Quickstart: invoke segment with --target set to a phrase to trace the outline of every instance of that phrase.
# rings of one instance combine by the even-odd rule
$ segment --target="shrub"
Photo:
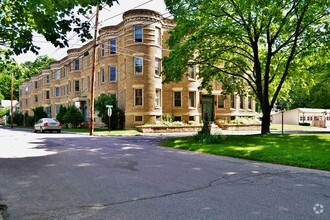
[[[62,123],[63,125],[64,123],[64,116],[67,110],[67,108],[65,106],[61,105],[60,104],[59,111],[56,116],[56,119]]]
[[[118,108],[117,105],[117,101],[115,96],[113,96],[105,94],[101,94],[95,101],[95,109],[98,113],[97,116],[100,117],[102,122],[107,125],[107,127],[113,130],[120,129],[124,129],[125,121],[125,115],[124,111]],[[109,117],[107,113],[108,111],[108,107],[107,109],[106,105],[112,105],[112,114],[110,118],[110,126],[109,123]]]
[[[215,134],[198,132],[198,134],[194,135],[193,138],[195,141],[200,143],[207,144],[218,144],[223,142],[226,138],[226,136],[219,134]]]
[[[23,126],[24,124],[24,115],[22,113],[16,112],[13,114],[13,123],[19,126]]]
[[[68,124],[71,123],[74,128],[75,128],[84,121],[81,112],[73,105],[72,105],[68,107],[66,113],[64,114],[63,119],[64,123]]]
[[[304,126],[310,126],[310,123],[306,122],[302,122],[304,123],[299,123],[299,125]]]
[[[36,107],[32,109],[33,113],[34,113],[33,120],[35,122],[39,121],[42,118],[47,118],[48,116],[43,107],[41,106],[37,107]]]

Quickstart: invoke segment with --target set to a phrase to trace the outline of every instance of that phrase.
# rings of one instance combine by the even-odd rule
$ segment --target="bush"
[[[17,125],[18,126],[23,126],[24,124],[24,115],[22,113],[16,112],[13,114],[13,123]]]
[[[36,107],[32,109],[33,113],[34,113],[33,120],[35,122],[39,121],[42,118],[47,118],[48,116],[43,107],[41,106],[37,107]]]
[[[67,110],[67,108],[65,106],[61,105],[60,104],[59,111],[56,116],[56,119],[62,123],[63,125],[64,123],[64,116]]]
[[[302,122],[304,123],[299,123],[299,125],[304,126],[310,126],[310,123],[306,122]]]
[[[194,135],[193,138],[195,141],[200,143],[207,144],[218,144],[223,142],[226,138],[226,136],[219,134],[213,134],[205,132],[206,133],[198,132],[198,134]]]
[[[64,113],[63,119],[64,123],[68,124],[71,123],[74,128],[76,128],[84,121],[81,112],[74,106],[72,105],[68,107],[65,114]]]
[[[117,105],[117,101],[115,97],[110,95],[105,94],[101,94],[95,102],[95,109],[98,113],[98,117],[100,117],[102,122],[107,125],[108,129],[110,126],[111,130],[122,129],[124,129],[125,121],[125,116],[124,111],[118,108]],[[110,118],[110,125],[109,124],[109,118],[107,113],[108,111],[108,107],[107,109],[106,105],[112,105],[112,114]]]

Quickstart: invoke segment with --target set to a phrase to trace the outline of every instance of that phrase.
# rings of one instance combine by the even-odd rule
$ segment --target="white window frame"
[[[196,108],[196,91],[189,91],[188,94],[188,107],[191,108]],[[193,103],[191,103],[191,99],[190,95],[193,94]]]
[[[160,88],[156,88],[155,93],[155,107],[157,108],[161,108],[162,104],[162,90]]]
[[[178,108],[182,107],[182,91],[173,91],[173,104],[174,108]],[[180,104],[178,107],[176,104],[176,96],[175,95],[176,93],[180,93]]]
[[[143,41],[143,26],[141,25],[135,25],[134,28],[134,42],[137,43],[142,43]],[[138,27],[140,30],[141,30],[141,38],[137,38],[138,35],[140,35],[140,34],[137,34]]]
[[[109,55],[112,55],[117,53],[117,40],[115,39],[110,39],[109,42]],[[113,41],[114,43],[113,45],[112,43]],[[114,45],[114,48],[113,46]]]
[[[110,66],[108,67],[109,75],[109,82],[113,82],[111,83],[116,82],[117,82],[117,67],[115,66]],[[111,80],[111,69],[114,69],[115,71],[114,75],[115,73],[115,80]]]
[[[142,88],[135,88],[133,89],[134,95],[134,106],[139,107],[139,106],[143,106],[144,102],[143,95],[144,97],[144,89]],[[137,90],[141,90],[141,104],[137,104],[137,97],[138,99],[137,94]]]
[[[143,75],[143,57],[134,57],[134,75]],[[141,71],[139,72],[137,72],[137,67],[139,66],[135,65],[138,63],[136,62],[137,60],[141,60]]]

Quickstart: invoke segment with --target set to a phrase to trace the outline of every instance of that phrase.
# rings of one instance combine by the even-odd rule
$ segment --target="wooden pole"
[[[90,109],[90,117],[89,132],[90,136],[93,136],[94,132],[94,88],[96,69],[95,71],[96,61],[96,51],[97,41],[96,43],[97,38],[98,24],[99,10],[99,6],[96,6],[96,11],[95,26],[93,43],[92,64],[91,86]]]

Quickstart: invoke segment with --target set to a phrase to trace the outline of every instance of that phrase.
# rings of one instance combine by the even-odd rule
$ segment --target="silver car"
[[[34,128],[34,133],[37,133],[39,131],[43,133],[46,131],[51,131],[49,132],[57,131],[55,132],[60,133],[61,131],[62,125],[57,119],[53,118],[42,118],[37,122],[35,123]]]

